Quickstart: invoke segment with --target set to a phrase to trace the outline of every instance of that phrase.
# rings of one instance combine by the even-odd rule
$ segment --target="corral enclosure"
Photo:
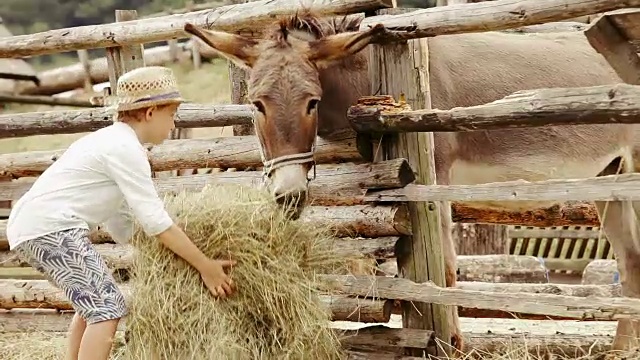
[[[591,241],[601,236],[597,228],[578,231],[577,239],[590,239],[583,245],[559,245],[559,239],[571,238],[556,228],[539,228],[565,225],[598,226],[597,214],[589,203],[575,203],[541,214],[474,213],[456,205],[455,201],[505,199],[510,200],[549,199],[559,201],[579,201],[637,199],[636,174],[593,179],[466,186],[432,186],[434,179],[422,178],[429,165],[416,161],[414,152],[386,159],[375,158],[354,132],[328,142],[319,138],[316,150],[317,176],[311,183],[312,206],[305,209],[300,220],[322,224],[334,230],[345,242],[337,251],[364,253],[382,264],[383,269],[372,286],[373,278],[326,275],[328,281],[338,286],[343,296],[325,299],[339,328],[363,327],[360,331],[349,330],[345,343],[354,358],[393,359],[402,348],[433,350],[446,321],[436,313],[417,315],[422,323],[414,327],[401,327],[402,302],[458,306],[468,350],[496,351],[503,344],[527,342],[528,351],[578,354],[608,350],[617,319],[639,316],[639,300],[621,298],[614,261],[609,260],[570,265],[553,260],[547,249],[568,253],[568,247],[580,247],[574,258],[597,249],[598,257],[613,258],[605,240]],[[394,132],[464,131],[512,126],[539,126],[557,123],[581,123],[636,122],[640,113],[640,92],[627,61],[616,61],[614,52],[608,59],[629,85],[530,91],[525,94],[535,100],[535,106],[521,96],[482,106],[444,110],[409,111],[409,106],[401,101],[404,93],[389,83],[382,97],[365,99],[349,111],[353,126],[360,134]],[[379,23],[397,30],[369,49],[373,55],[392,45],[420,49],[421,38],[435,35],[507,29],[568,19],[640,5],[632,1],[561,1],[566,6],[559,10],[557,1],[521,1],[499,0],[488,4],[464,4],[389,15],[371,14],[394,5],[390,2],[363,0],[346,2],[325,0],[307,4],[324,15],[367,15],[360,29]],[[292,14],[298,5],[285,0],[257,2],[128,23],[125,27],[107,23],[100,28],[73,28],[0,40],[0,57],[17,57],[105,46],[123,46],[110,50],[111,82],[124,71],[144,64],[138,44],[185,36],[181,26],[186,20],[202,25],[214,14],[216,28],[241,32],[253,31],[275,14]],[[230,182],[258,186],[262,177],[259,146],[253,134],[219,138],[171,140],[151,149],[152,169],[157,172],[201,168],[233,169],[237,170],[155,179],[161,193],[185,189],[196,191],[206,184]],[[459,280],[454,289],[444,287],[442,271],[402,272],[397,279],[396,257],[412,255],[417,268],[426,267],[425,260],[442,263],[438,237],[415,230],[435,211],[429,210],[411,222],[412,205],[453,200],[453,219],[460,222],[535,225],[535,230],[512,226],[508,254],[458,256]],[[60,292],[41,279],[9,279],[0,281],[0,304],[8,311],[2,314],[2,331],[15,334],[35,327],[57,333],[66,329],[70,315],[44,311],[33,314],[15,309],[71,309]],[[103,109],[0,115],[0,137],[88,132],[112,123]],[[203,105],[188,103],[181,106],[176,124],[178,128],[249,126],[252,120],[252,106],[243,104],[241,82],[234,82],[234,105]],[[4,178],[18,181],[0,183],[1,200],[17,200],[32,183],[28,177],[37,176],[54,161],[61,150],[0,155]],[[109,264],[122,278],[122,287],[126,289],[126,270],[130,265],[132,248],[111,244],[109,237],[97,232],[94,239]],[[549,271],[566,270],[583,273],[583,285],[551,284]],[[7,252],[0,254],[2,267],[23,267],[27,265]],[[587,336],[563,330],[564,335],[551,336],[562,326],[591,329]],[[629,25],[639,18],[637,10],[618,13]],[[44,43],[43,38],[69,31],[64,40]],[[398,250],[398,239],[415,250],[410,255]],[[525,239],[549,239],[531,247]],[[101,37],[102,30],[114,32],[111,40]],[[128,51],[135,60],[118,63]],[[428,242],[434,251],[427,253],[419,244]],[[391,70],[408,64],[384,64]],[[528,322],[511,320],[494,318],[529,318]],[[597,320],[577,324],[567,319]],[[544,112],[545,106],[554,106],[558,111]],[[416,317],[416,311],[408,309],[404,315]],[[365,326],[387,322],[387,327]],[[428,94],[428,89],[407,89]],[[0,247],[6,248],[6,240],[0,239]],[[612,90],[619,101],[611,101]]]

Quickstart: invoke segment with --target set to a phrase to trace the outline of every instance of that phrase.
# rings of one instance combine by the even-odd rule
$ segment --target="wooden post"
[[[234,104],[248,104],[247,95],[247,84],[246,80],[248,75],[246,71],[229,61],[229,76],[231,87],[231,102]],[[233,125],[233,132],[234,136],[256,135],[255,133],[253,125]]]
[[[369,69],[372,88],[372,93],[392,95],[396,100],[405,100],[414,109],[427,109],[431,107],[429,82],[428,43],[426,37],[401,43],[395,43],[383,46],[375,45],[370,46],[371,61]],[[439,286],[445,286],[444,263],[439,210],[440,204],[436,202],[410,202],[408,206],[412,227],[412,236],[402,237],[396,245],[398,276],[420,283],[430,281]],[[416,182],[422,184],[435,184],[435,169],[433,155],[433,133],[421,132],[419,133],[402,133],[382,136],[382,151],[385,158],[406,158],[416,173]],[[445,306],[426,303],[402,303],[403,327],[434,331],[441,344],[434,349],[407,349],[407,355],[420,356],[432,355],[437,356],[449,356],[451,352],[450,341],[452,333],[449,324],[448,315],[452,310]],[[378,11],[382,14],[406,12],[394,5],[394,9]]]
[[[202,62],[201,54],[199,48],[196,44],[196,37],[192,35],[191,40],[192,45],[190,50],[194,69],[200,69]],[[191,12],[195,10],[195,6],[194,2],[190,0],[186,2],[185,6],[186,12]]]
[[[89,94],[93,93],[93,86],[91,78],[91,64],[88,53],[87,49],[77,50],[78,57],[81,64],[83,68],[84,74],[84,85],[85,91]]]
[[[105,91],[110,93],[112,95],[117,95],[117,79],[125,73],[140,67],[144,67],[144,49],[142,44],[123,47],[111,47],[106,49],[106,56],[108,67],[110,85],[110,89]],[[115,21],[118,22],[128,21],[137,19],[137,10],[115,10]],[[155,177],[155,173],[151,175]]]
[[[111,47],[107,48],[107,61],[109,69],[109,77],[112,95],[116,95],[117,83],[118,78],[123,74],[136,68],[144,67],[143,45],[139,44],[125,47]],[[115,18],[116,22],[128,21],[137,19],[137,10],[115,10]]]

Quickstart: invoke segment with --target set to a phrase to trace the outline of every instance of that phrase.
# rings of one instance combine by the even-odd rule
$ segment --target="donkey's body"
[[[516,91],[539,88],[592,86],[622,82],[602,57],[596,53],[581,33],[529,34],[525,35],[489,32],[485,33],[440,36],[429,39],[430,74],[432,106],[439,109],[477,105],[497,100]],[[618,158],[622,159],[626,171],[630,171],[635,126],[631,125],[581,125],[434,134],[437,184],[474,184],[524,179],[530,181],[592,177],[601,173]],[[346,118],[347,110],[359,97],[372,94],[380,84],[370,84],[368,74],[368,52],[350,47],[355,40],[343,39],[340,47],[332,42],[333,49],[327,50],[327,44],[314,40],[325,38],[338,44],[333,32],[357,31],[358,22],[345,22],[329,26],[312,17],[295,18],[281,23],[289,32],[288,46],[280,44],[280,53],[271,55],[263,51],[258,59],[243,63],[254,70],[252,84],[261,91],[266,91],[254,64],[264,65],[277,58],[278,62],[272,64],[273,73],[268,77],[281,76],[281,88],[300,86],[300,82],[319,81],[323,89],[317,117],[319,135],[324,136],[338,130],[350,127]],[[636,235],[636,223],[630,203],[610,203],[603,227],[617,254],[624,294],[640,298],[640,269],[634,270],[639,264],[640,244]],[[256,128],[265,148],[282,147],[290,150],[297,146],[300,153],[308,150],[300,142],[301,133],[308,137],[307,118],[291,116],[298,110],[291,108],[289,118],[274,116],[275,111],[267,108],[263,116],[270,119],[271,124],[278,122],[278,141],[265,125]],[[306,62],[295,63],[295,56],[323,46],[323,52],[335,51],[331,64],[319,66],[317,75],[300,75],[302,80],[291,80],[294,66],[306,67]],[[442,206],[443,240],[445,249],[447,286],[456,285],[456,258],[451,237],[451,215],[449,206]],[[306,179],[299,176],[309,168],[299,164],[290,166],[286,178],[274,176],[280,191],[289,189],[297,191],[306,186]],[[472,207],[523,210],[548,207],[554,203],[515,202],[468,203]],[[236,61],[244,55],[221,45],[224,35],[217,33],[206,34],[191,32],[208,39],[208,43]],[[282,61],[282,54],[289,54],[292,68],[274,70]],[[633,336],[629,322],[620,322],[619,331]],[[628,338],[617,337],[616,348],[628,345]],[[455,314],[456,337],[457,347],[462,344]],[[340,51],[353,53],[350,57],[336,59]],[[279,112],[290,104],[280,103]],[[290,135],[286,140],[280,136],[285,132]],[[597,204],[600,211],[604,204]]]

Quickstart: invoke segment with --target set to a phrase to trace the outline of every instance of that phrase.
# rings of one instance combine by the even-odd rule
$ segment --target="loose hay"
[[[206,187],[201,193],[181,193],[166,199],[167,208],[187,234],[206,255],[213,258],[231,258],[239,261],[230,273],[238,288],[236,293],[229,299],[214,299],[204,285],[198,272],[158,242],[137,229],[132,242],[138,250],[134,264],[132,284],[135,292],[131,302],[127,325],[131,333],[127,351],[130,359],[334,359],[345,357],[338,338],[330,327],[331,313],[320,303],[314,275],[320,273],[345,273],[350,259],[338,258],[333,248],[334,239],[327,231],[302,222],[288,220],[285,210],[276,205],[268,194],[258,190],[236,186]]]
[[[22,333],[0,333],[0,338],[1,360],[66,360],[65,356],[67,351],[67,333],[32,331],[27,331]],[[124,343],[122,334],[116,333],[111,353],[110,360],[125,360],[124,353]]]

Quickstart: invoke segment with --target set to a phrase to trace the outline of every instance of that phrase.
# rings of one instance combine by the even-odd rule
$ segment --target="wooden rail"
[[[505,30],[525,26],[572,19],[576,17],[626,8],[640,6],[640,0],[563,0],[560,7],[557,0],[498,0],[485,2],[445,6],[422,9],[402,14],[366,17],[361,24],[359,29],[367,29],[375,24],[380,23],[391,30],[377,39],[376,43],[388,43],[411,39],[453,34]]]
[[[251,31],[273,21],[274,16],[294,14],[303,7],[297,0],[260,0],[254,2],[223,6],[215,9],[178,14],[117,23],[83,26],[51,30],[32,34],[0,38],[0,58],[17,58],[95,48],[104,48],[156,42],[190,37],[183,29],[184,24],[188,22],[197,25],[228,31]],[[304,3],[304,7],[312,10],[321,15],[343,15],[371,11],[392,6],[390,0],[312,0]]]
[[[68,134],[94,131],[112,124],[114,112],[108,108],[96,108],[92,109],[17,113],[0,115],[0,138],[23,137],[37,135],[45,135]],[[182,103],[177,111],[175,123],[177,128],[220,127],[242,124],[251,124],[253,119],[253,108],[249,105],[239,105],[233,104],[221,105]]]
[[[604,124],[612,123],[629,124],[640,123],[640,86],[624,84],[572,88],[539,89],[516,92],[496,101],[476,106],[453,108],[449,110],[431,109],[407,110],[404,104],[394,102],[391,96],[366,97],[350,108],[347,115],[355,130],[361,132],[426,132],[430,131],[451,132],[565,125]]]

